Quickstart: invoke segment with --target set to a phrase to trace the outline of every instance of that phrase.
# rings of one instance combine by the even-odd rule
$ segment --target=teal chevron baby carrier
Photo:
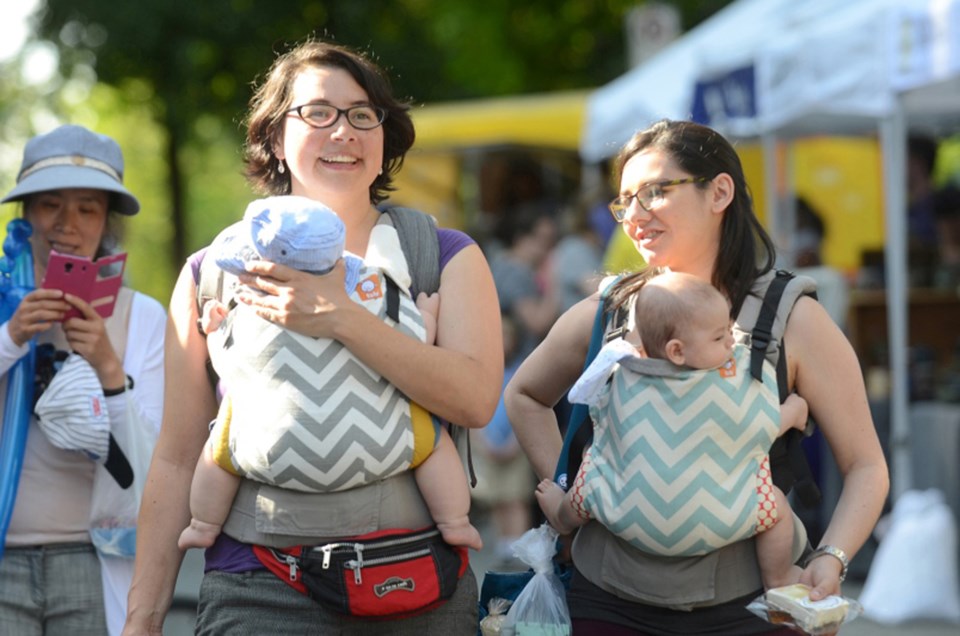
[[[413,467],[419,459],[414,423],[430,416],[411,402],[401,391],[357,358],[338,341],[300,335],[258,318],[250,308],[238,305],[218,331],[207,337],[213,368],[226,380],[227,392],[213,435],[216,461],[242,476],[270,485],[308,492],[330,492],[344,490],[390,477]],[[352,299],[395,328],[422,341],[425,333],[422,318],[409,292],[410,278],[395,228],[389,224],[379,224],[372,235],[370,252],[380,252],[379,262],[363,265]]]
[[[591,414],[594,421],[594,440],[584,459],[582,496],[586,510],[612,531],[640,549],[665,556],[698,556],[757,533],[759,471],[779,430],[779,407],[774,367],[765,362],[763,383],[750,377],[748,348],[737,344],[731,364],[714,370],[686,370],[663,360],[628,358],[619,362]]]
[[[735,325],[734,331],[738,341],[750,344],[750,371],[754,379],[761,380],[765,360],[775,365],[779,398],[781,403],[788,397],[786,359],[780,354],[784,347],[783,336],[790,311],[799,297],[808,296],[816,299],[816,285],[811,279],[782,270],[774,270],[763,275],[756,283],[758,291],[747,296],[738,319],[755,326],[747,333]],[[816,425],[810,420],[805,431],[790,429],[776,439],[769,453],[773,483],[785,493],[794,492],[805,507],[815,506],[820,501],[820,493],[802,445],[803,439],[813,434]],[[569,489],[573,476],[577,474],[583,452],[592,442],[593,428],[586,405],[574,403],[571,412],[553,480],[565,490]],[[607,306],[607,295],[612,286],[608,280],[601,286],[601,301],[596,312],[584,368],[590,365],[604,344],[627,332],[627,317],[624,307],[612,312]]]

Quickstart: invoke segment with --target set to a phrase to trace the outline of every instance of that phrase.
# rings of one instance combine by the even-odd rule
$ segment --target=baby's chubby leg
[[[469,488],[464,469],[451,438],[445,429],[441,429],[439,442],[428,458],[413,470],[418,487],[437,526],[446,542],[451,545],[468,547],[479,551],[483,545],[479,532],[469,521],[470,497]]]
[[[788,500],[779,488],[771,485],[771,495],[775,502],[777,515],[774,525],[756,535],[756,545],[758,561],[765,590],[798,582],[802,569],[792,563],[792,554],[794,527],[793,513]]]
[[[208,441],[198,462],[192,481],[190,495],[191,523],[182,533],[177,543],[181,550],[210,547],[217,538],[228,515],[240,483],[240,478],[221,468],[213,458],[212,442]]]

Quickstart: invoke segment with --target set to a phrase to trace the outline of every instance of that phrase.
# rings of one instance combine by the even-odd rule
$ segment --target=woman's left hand
[[[63,330],[71,350],[83,357],[96,371],[103,387],[110,389],[124,386],[126,379],[122,364],[108,337],[104,320],[90,304],[78,297],[71,294],[65,294],[64,299],[78,309],[83,316],[71,318],[63,323]]]
[[[248,291],[243,291],[237,295],[238,301],[254,308],[259,316],[276,324],[300,334],[316,338],[333,338],[336,315],[341,308],[353,306],[344,289],[345,267],[341,258],[331,271],[322,275],[311,274],[266,261],[253,261],[247,264],[248,273],[239,277],[241,283],[262,291],[263,295]]]

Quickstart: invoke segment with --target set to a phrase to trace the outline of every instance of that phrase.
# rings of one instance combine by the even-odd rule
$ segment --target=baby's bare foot
[[[213,545],[221,531],[221,525],[204,522],[197,519],[191,519],[191,523],[181,534],[178,541],[178,547],[182,550],[186,550],[190,548],[207,548]]]
[[[454,522],[438,522],[437,525],[445,542],[453,546],[464,546],[478,551],[482,549],[483,545],[482,540],[478,531],[474,526],[470,524],[468,519],[465,518]]]

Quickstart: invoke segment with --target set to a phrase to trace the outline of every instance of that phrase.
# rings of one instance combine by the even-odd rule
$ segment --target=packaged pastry
[[[809,596],[810,588],[800,583],[768,590],[765,596],[768,607],[770,623],[792,624],[809,634],[820,634],[837,630],[846,619],[851,609],[851,603],[843,597],[832,595],[818,601],[810,601]]]
[[[498,597],[493,597],[488,604],[488,615],[481,620],[479,624],[481,636],[500,636],[502,633],[502,625],[506,618],[506,614],[512,601]]]

